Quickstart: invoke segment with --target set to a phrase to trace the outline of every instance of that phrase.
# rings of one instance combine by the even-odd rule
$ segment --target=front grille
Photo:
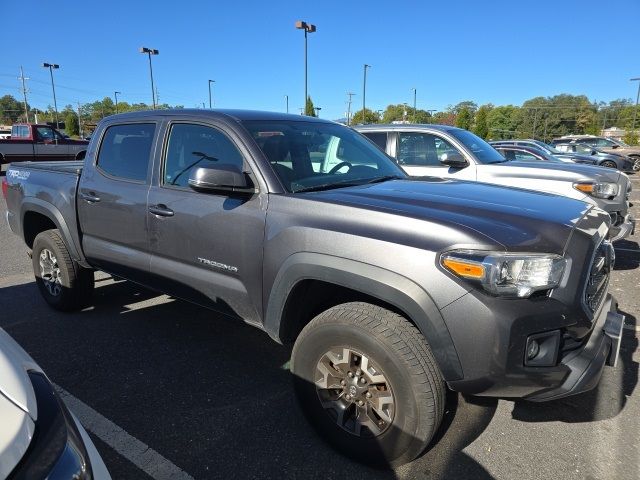
[[[614,262],[614,252],[611,243],[607,241],[603,241],[596,249],[590,269],[584,293],[584,303],[591,314],[595,313],[605,299],[611,270]]]

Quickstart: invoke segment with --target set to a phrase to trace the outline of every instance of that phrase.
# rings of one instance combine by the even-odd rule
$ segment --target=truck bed
[[[27,168],[31,170],[36,170],[51,171],[61,173],[67,173],[79,175],[81,174],[84,162],[80,160],[78,161],[55,161],[33,162],[35,161],[17,162],[11,163],[9,167],[18,168]]]

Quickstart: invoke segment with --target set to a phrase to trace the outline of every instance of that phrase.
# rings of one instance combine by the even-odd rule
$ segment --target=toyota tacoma
[[[3,187],[8,207],[7,220],[13,232],[23,238],[31,252],[36,283],[45,301],[58,310],[74,310],[89,304],[96,270],[102,270],[260,327],[276,341],[293,345],[290,368],[297,397],[310,422],[339,450],[363,460],[398,465],[414,459],[429,445],[444,415],[446,389],[475,395],[551,400],[594,388],[605,366],[617,363],[623,319],[607,289],[615,255],[608,236],[612,217],[595,205],[566,197],[471,182],[436,178],[414,179],[361,134],[341,125],[311,117],[236,110],[163,110],[116,115],[100,121],[83,162],[19,163],[10,165]]]

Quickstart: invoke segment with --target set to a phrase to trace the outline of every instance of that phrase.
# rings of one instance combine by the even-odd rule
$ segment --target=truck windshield
[[[505,162],[505,158],[496,150],[490,145],[479,137],[468,131],[460,129],[453,129],[448,132],[455,137],[459,141],[473,154],[477,162],[481,164],[489,164]]]
[[[397,178],[406,178],[407,176],[396,163],[363,136],[346,127],[330,123],[279,120],[269,121],[243,121],[242,123],[254,139],[285,187],[290,192],[298,192],[330,189],[358,185]]]

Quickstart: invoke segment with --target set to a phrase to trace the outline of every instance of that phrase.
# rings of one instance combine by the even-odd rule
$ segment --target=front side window
[[[611,147],[617,144],[607,139],[597,139],[596,143],[595,141],[595,146],[600,147]]]
[[[466,130],[460,129],[452,129],[449,133],[453,136],[467,148],[474,155],[477,162],[481,164],[485,164],[500,163],[505,161],[503,157],[490,145],[478,136]]]
[[[522,151],[515,151],[514,154],[515,160],[520,161],[536,161],[540,160],[539,158],[532,154],[528,152]]]
[[[165,159],[163,184],[173,186],[188,187],[188,181],[191,171],[199,167],[212,167],[223,164],[232,164],[243,170],[243,156],[228,137],[215,128],[201,125],[176,123],[171,126]]]
[[[414,166],[443,166],[439,160],[441,155],[450,151],[458,152],[450,143],[441,138],[429,133],[409,132],[400,132],[398,136],[398,145],[396,158],[401,165]]]
[[[109,175],[120,178],[137,181],[142,181],[146,180],[152,144],[155,131],[155,124],[125,124],[108,127],[104,135],[97,160],[98,168]]]
[[[406,177],[403,171],[389,158],[374,145],[359,134],[347,127],[330,123],[282,120],[262,121],[247,120],[242,123],[262,151],[287,191],[292,192],[323,190],[380,181],[389,177]]]
[[[52,141],[55,139],[55,135],[53,129],[49,127],[37,127],[36,131],[37,133],[37,140],[40,141]]]

